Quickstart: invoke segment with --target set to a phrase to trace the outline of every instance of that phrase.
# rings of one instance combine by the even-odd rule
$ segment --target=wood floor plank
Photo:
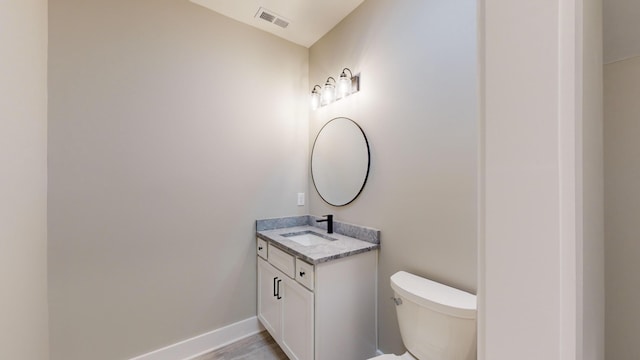
[[[231,344],[207,354],[202,355],[192,360],[287,360],[287,357],[266,330],[260,333]]]

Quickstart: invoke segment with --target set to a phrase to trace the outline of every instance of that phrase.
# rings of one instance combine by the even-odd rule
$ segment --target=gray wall
[[[57,360],[130,358],[256,315],[254,219],[307,213],[306,207],[296,207],[296,192],[307,192],[308,104],[308,50],[227,18],[184,0],[95,1],[59,0],[50,3],[49,224],[49,266],[51,358]]]
[[[640,312],[637,307],[640,302],[640,289],[637,285],[637,277],[640,272],[640,224],[638,216],[640,212],[640,163],[638,159],[640,155],[640,122],[637,117],[640,112],[640,56],[605,65],[604,70],[604,115],[605,181],[605,230],[606,246],[605,250],[606,278],[606,359],[631,360],[640,358],[640,345],[636,336],[640,331]]]
[[[47,0],[16,0],[0,2],[0,163],[2,167],[0,176],[0,359],[48,360],[47,303],[47,236],[46,232],[47,178]]]
[[[382,230],[382,246],[379,258],[379,348],[386,353],[399,353],[404,350],[398,329],[389,278],[395,271],[404,270],[475,293],[476,289],[476,185],[477,179],[476,2],[472,0],[459,1],[423,0],[368,0],[310,49],[310,86],[324,83],[328,76],[337,77],[344,66],[361,73],[361,91],[346,99],[317,110],[310,115],[310,136],[312,140],[323,124],[337,116],[347,116],[361,125],[370,142],[372,159],[369,180],[360,197],[349,205],[339,208],[328,206],[316,194],[311,183],[310,212],[315,215],[333,213],[338,220],[375,227]]]

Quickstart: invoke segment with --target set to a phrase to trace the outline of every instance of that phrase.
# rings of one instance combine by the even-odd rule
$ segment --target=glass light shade
[[[343,72],[338,81],[338,86],[337,90],[339,98],[343,98],[351,94],[352,90],[352,83],[351,78],[350,78]]]
[[[328,83],[326,83],[322,91],[322,103],[325,105],[332,103],[334,101],[336,96],[336,92],[335,85]]]
[[[320,103],[320,93],[319,93],[315,90],[314,90],[311,95],[311,106],[312,110],[316,110],[319,107]]]

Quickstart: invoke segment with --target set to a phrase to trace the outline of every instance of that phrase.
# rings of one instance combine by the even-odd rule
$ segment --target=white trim
[[[581,255],[578,251],[582,244],[582,158],[582,91],[583,63],[582,59],[583,7],[582,0],[568,0],[560,3],[558,53],[559,51],[559,106],[558,110],[559,128],[559,181],[560,197],[559,201],[560,213],[560,272],[561,282],[558,290],[561,295],[560,314],[560,359],[583,359],[580,355],[582,348],[582,336],[581,316],[578,315],[582,307],[581,274],[578,266],[582,263]]]
[[[168,346],[133,358],[129,360],[189,360],[227,345],[265,330],[255,316],[238,322],[186,340]]]

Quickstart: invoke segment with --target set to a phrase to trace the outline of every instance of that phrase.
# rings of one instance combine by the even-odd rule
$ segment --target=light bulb
[[[350,95],[352,91],[352,83],[351,78],[347,76],[345,72],[343,71],[338,82],[338,90],[337,88],[339,98],[343,98]]]
[[[320,105],[321,100],[321,96],[319,90],[323,90],[322,89],[319,85],[315,85],[312,90],[311,94],[310,103],[312,110],[316,110]]]
[[[329,77],[331,78],[328,78],[322,90],[322,104],[325,105],[332,103],[335,99],[336,95],[335,80],[333,77]],[[334,80],[332,84],[330,80]]]
[[[320,94],[316,91],[314,90],[311,95],[311,106],[312,110],[316,110],[319,107],[320,103]]]

